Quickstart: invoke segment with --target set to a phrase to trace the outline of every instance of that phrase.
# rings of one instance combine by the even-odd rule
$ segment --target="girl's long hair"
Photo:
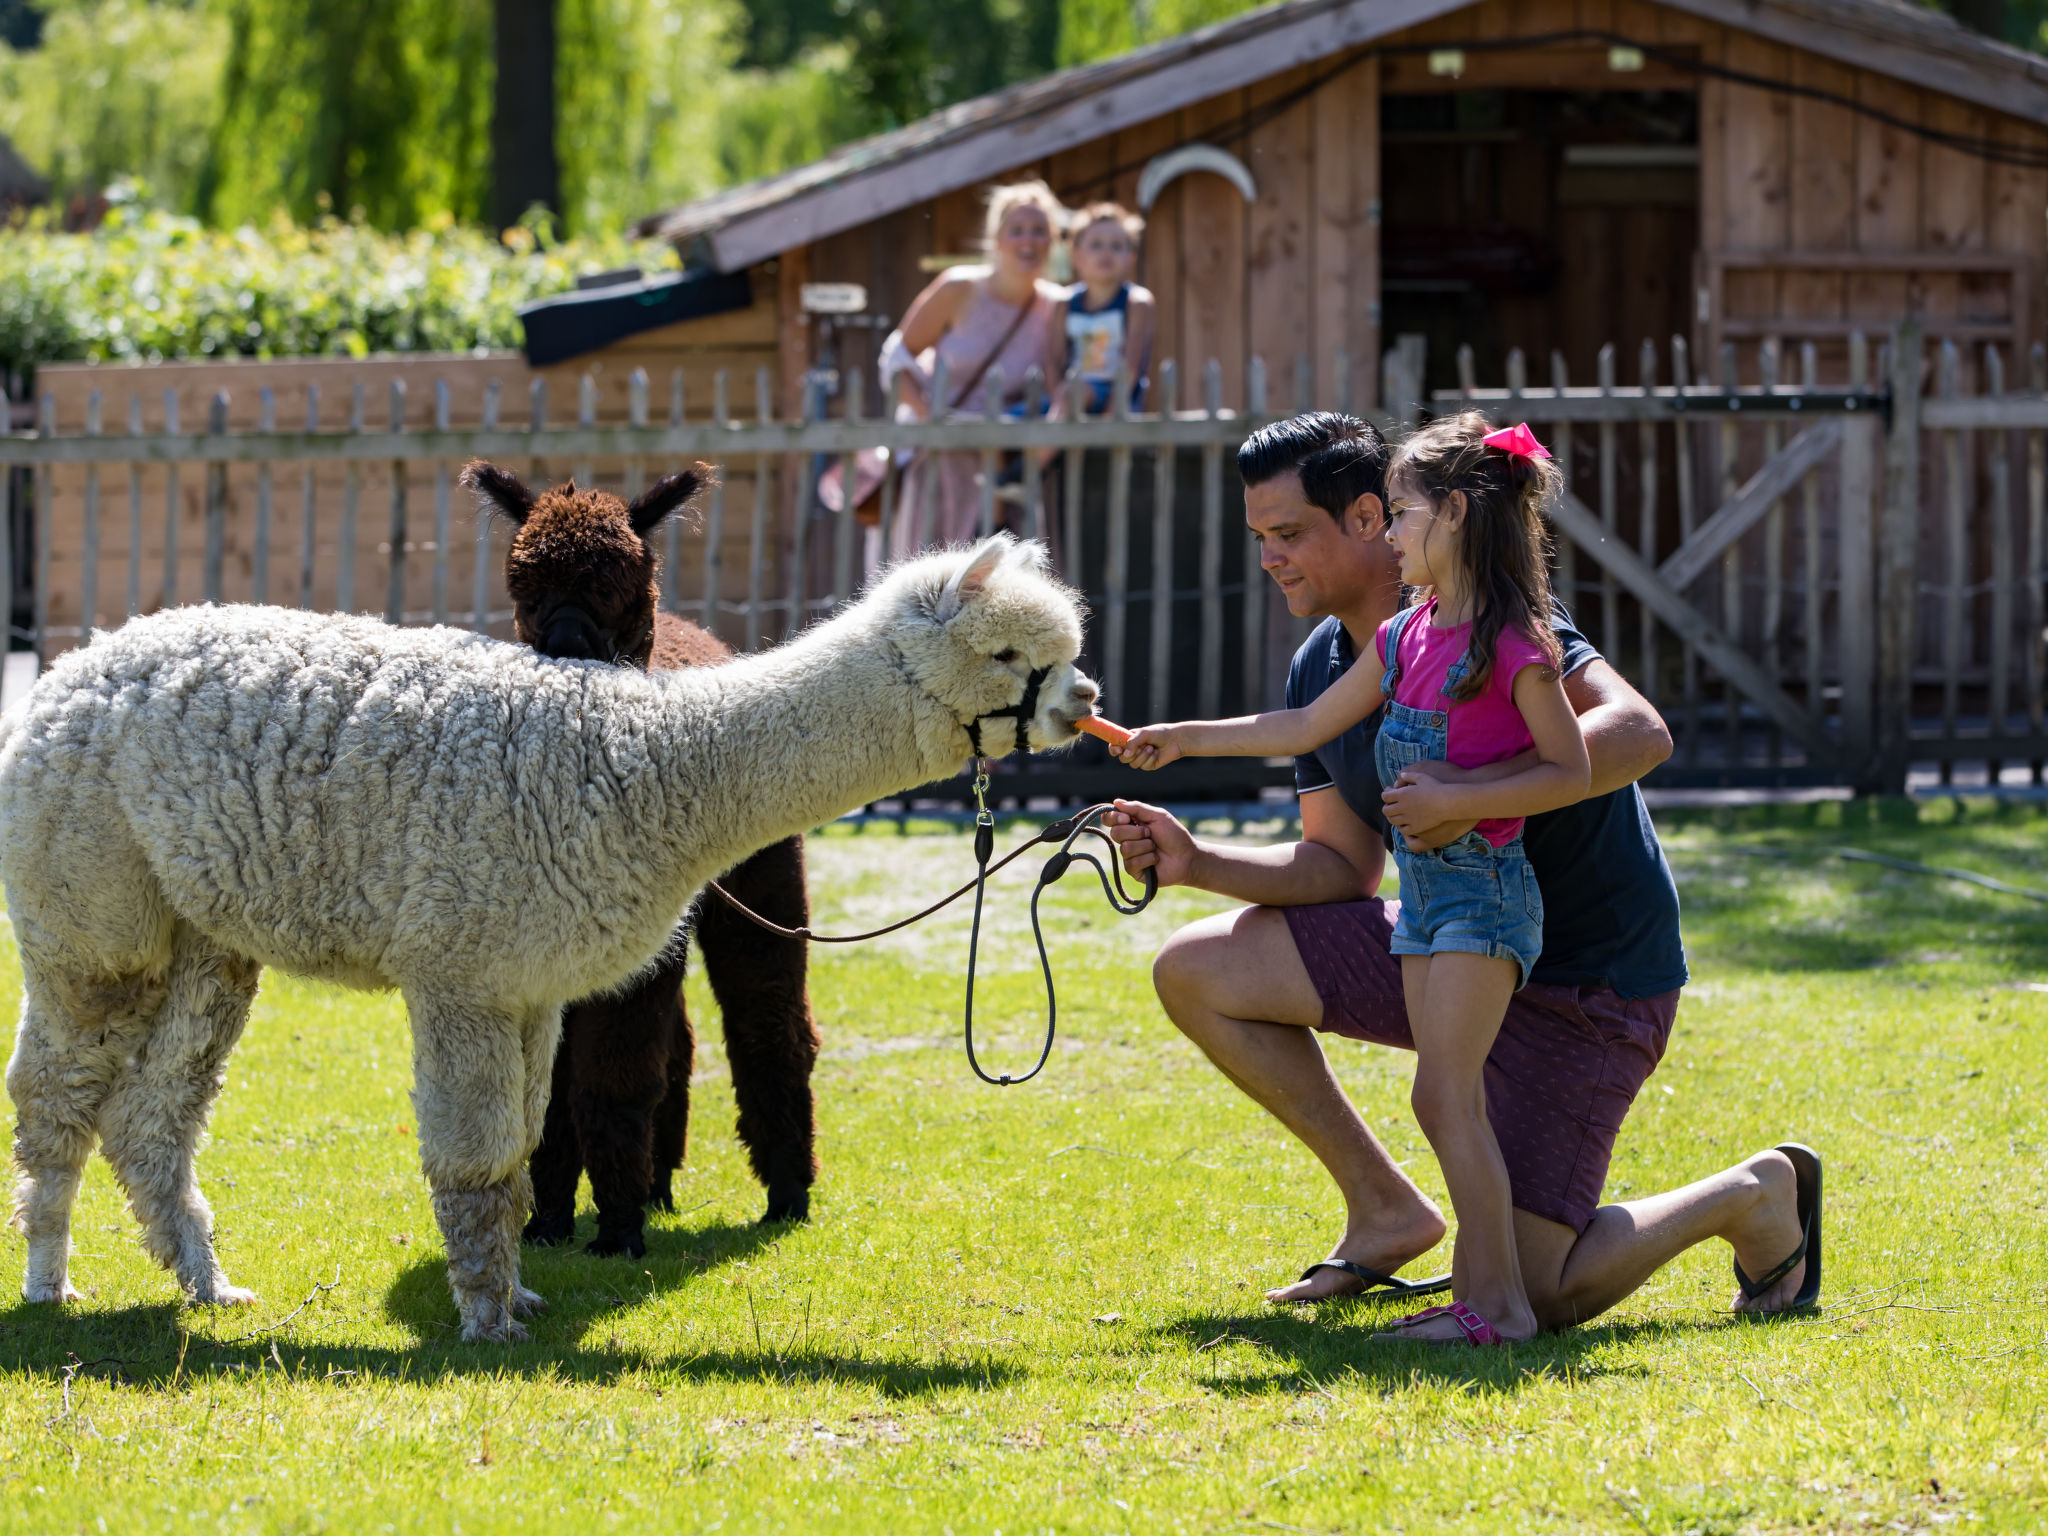
[[[1561,479],[1551,459],[1511,455],[1482,442],[1495,426],[1482,412],[1466,412],[1422,426],[1399,446],[1387,481],[1404,480],[1427,497],[1435,514],[1453,492],[1463,492],[1467,508],[1454,555],[1469,577],[1475,600],[1467,669],[1451,695],[1460,701],[1478,697],[1489,681],[1500,636],[1510,629],[1537,645],[1553,667],[1561,667],[1562,653],[1552,627],[1553,599],[1549,576],[1552,547],[1541,509],[1561,488]]]

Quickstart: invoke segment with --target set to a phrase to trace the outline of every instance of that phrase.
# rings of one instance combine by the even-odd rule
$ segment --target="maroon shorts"
[[[1582,1232],[1598,1206],[1616,1135],[1634,1099],[1658,1064],[1675,1018],[1680,993],[1630,1000],[1611,990],[1530,983],[1512,997],[1486,1065],[1485,1088],[1490,1120],[1507,1166],[1515,1207]],[[1369,900],[1283,908],[1293,939],[1323,1006],[1320,1030],[1402,1049],[1415,1049],[1405,1007],[1400,961],[1388,949],[1399,903]]]

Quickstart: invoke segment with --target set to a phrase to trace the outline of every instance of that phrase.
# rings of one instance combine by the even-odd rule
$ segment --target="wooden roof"
[[[1195,32],[954,105],[916,123],[840,147],[808,165],[729,189],[641,222],[640,232],[662,237],[727,272],[1243,85],[1353,49],[1467,7],[1473,0],[1283,0]],[[1990,40],[1908,0],[1655,0],[1671,8],[2034,122],[2048,124],[2048,60]]]

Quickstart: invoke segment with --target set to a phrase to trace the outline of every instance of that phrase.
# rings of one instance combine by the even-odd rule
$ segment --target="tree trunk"
[[[492,218],[500,228],[513,226],[536,204],[560,213],[559,169],[555,145],[556,101],[556,33],[554,0],[495,0],[495,82],[492,119]]]

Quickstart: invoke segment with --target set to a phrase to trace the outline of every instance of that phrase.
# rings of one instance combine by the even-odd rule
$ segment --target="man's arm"
[[[1332,785],[1300,796],[1303,837],[1300,842],[1257,848],[1201,843],[1169,812],[1140,802],[1120,800],[1104,821],[1128,869],[1135,874],[1155,868],[1161,885],[1186,885],[1257,905],[1309,905],[1374,895],[1384,870],[1385,847],[1380,837],[1348,808]]]
[[[1563,687],[1584,737],[1592,771],[1586,799],[1608,794],[1635,782],[1669,758],[1674,747],[1668,730],[1657,710],[1604,659],[1595,659],[1565,677]],[[1414,770],[1446,782],[1485,782],[1519,773],[1536,760],[1532,752],[1508,760],[1465,770],[1440,762],[1418,764]],[[1408,832],[1408,847],[1418,851],[1444,845],[1470,829],[1472,823],[1463,821]]]

